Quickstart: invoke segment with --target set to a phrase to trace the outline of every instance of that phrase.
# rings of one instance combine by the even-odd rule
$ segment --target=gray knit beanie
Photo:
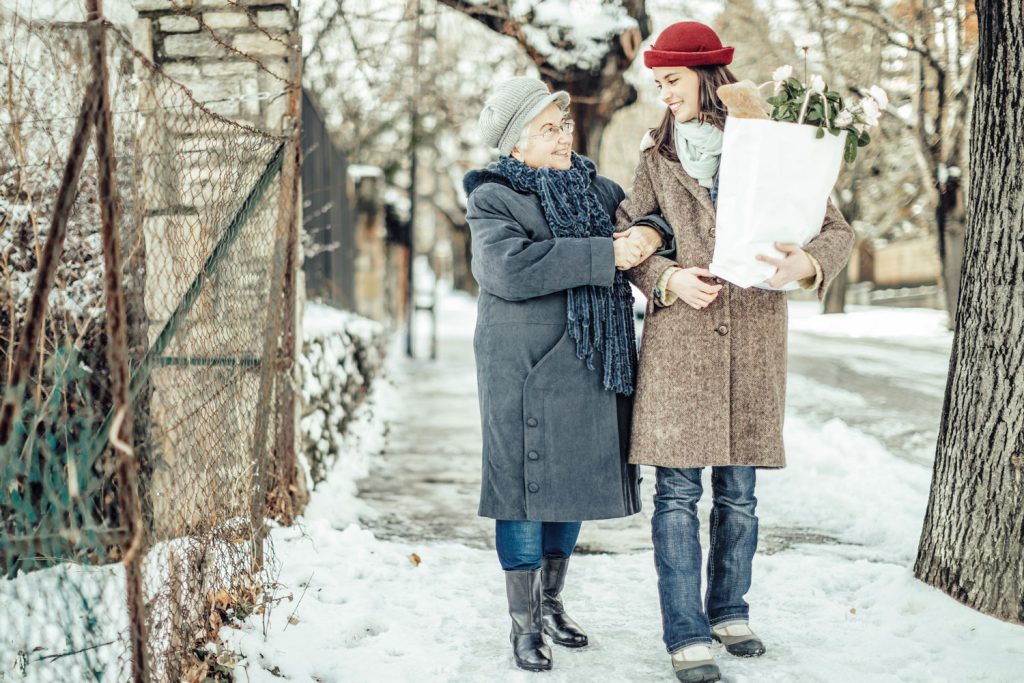
[[[478,126],[484,142],[491,147],[497,147],[501,156],[507,156],[518,141],[524,128],[552,102],[556,102],[563,111],[569,107],[570,95],[564,91],[550,92],[542,81],[533,77],[514,77],[499,84],[487,100],[479,117]]]

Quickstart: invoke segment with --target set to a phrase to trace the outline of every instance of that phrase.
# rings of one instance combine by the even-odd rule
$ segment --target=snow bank
[[[128,655],[127,632],[128,623],[124,588],[125,582],[123,566],[119,564],[92,566],[65,563],[53,567],[19,575],[11,579],[0,579],[0,680],[53,681],[125,680]]]
[[[354,480],[366,473],[369,454],[378,452],[383,446],[384,422],[380,407],[387,388],[382,378],[387,340],[386,330],[381,324],[354,314],[317,303],[306,303],[303,323],[304,341],[299,363],[302,381],[303,416],[300,423],[303,441],[302,464],[307,475],[309,488],[329,477],[334,480],[334,485],[345,489],[354,498]]]
[[[928,338],[952,341],[952,332],[947,329],[947,315],[944,311],[922,308],[898,308],[874,306],[846,306],[846,313],[822,315],[818,303],[789,301],[789,325],[791,330],[831,336],[883,339],[887,338],[908,339]]]

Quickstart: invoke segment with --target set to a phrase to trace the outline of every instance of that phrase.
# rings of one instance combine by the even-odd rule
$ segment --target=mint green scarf
[[[711,190],[718,169],[722,147],[723,131],[709,123],[701,123],[696,118],[684,123],[676,122],[674,139],[678,156],[685,171],[702,186]]]

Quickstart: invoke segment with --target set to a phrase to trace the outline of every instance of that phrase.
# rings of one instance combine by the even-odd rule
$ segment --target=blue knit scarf
[[[633,394],[636,353],[632,291],[622,271],[616,270],[612,287],[586,285],[567,290],[568,333],[576,343],[576,355],[587,363],[589,370],[595,370],[594,353],[600,349],[603,368],[603,387],[626,396]],[[610,217],[591,186],[596,175],[596,168],[591,160],[573,153],[571,169],[564,171],[548,168],[534,169],[510,156],[501,157],[497,165],[498,172],[508,180],[517,191],[535,194],[540,199],[545,217],[556,238],[563,239],[598,237],[611,237],[614,230]]]

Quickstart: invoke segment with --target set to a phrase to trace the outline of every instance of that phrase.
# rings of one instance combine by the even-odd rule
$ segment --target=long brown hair
[[[698,120],[703,123],[710,123],[722,131],[724,127],[727,110],[717,94],[717,89],[723,85],[737,82],[736,78],[729,68],[723,65],[690,66],[699,76],[699,109]],[[674,139],[674,129],[675,119],[672,111],[667,108],[659,126],[651,132],[657,152],[673,162],[679,162]]]

